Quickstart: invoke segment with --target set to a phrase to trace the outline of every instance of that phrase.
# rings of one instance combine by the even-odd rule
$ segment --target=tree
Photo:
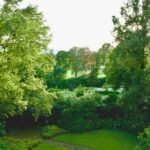
[[[110,43],[104,43],[101,48],[100,48],[96,54],[96,61],[95,68],[94,66],[92,73],[91,71],[91,75],[95,78],[97,78],[98,74],[99,76],[100,70],[103,72],[101,68],[101,67],[105,68],[105,64],[107,59],[107,57],[110,53],[113,47],[112,46]]]
[[[150,4],[149,0],[128,0],[124,7],[121,7],[121,11],[120,13],[122,20],[114,16],[113,17],[114,30],[114,34],[116,41],[120,42],[125,40],[129,35],[137,31],[142,31],[143,35],[143,38],[146,38],[145,45],[148,44],[149,40],[149,38],[147,38],[149,32],[150,26],[149,13],[150,15]]]
[[[118,43],[118,45],[113,50],[109,57],[109,60],[107,64],[106,73],[108,78],[111,83],[117,87],[122,86],[123,86],[125,91],[124,100],[123,102],[128,109],[129,110],[133,112],[140,112],[139,108],[141,104],[147,102],[149,103],[149,99],[145,98],[149,96],[144,95],[149,93],[144,90],[148,88],[144,86],[148,83],[147,77],[148,78],[148,74],[149,73],[145,74],[149,69],[147,68],[149,68],[146,61],[146,57],[148,57],[144,55],[149,55],[150,51],[149,47],[150,33],[149,31],[150,23],[149,15],[150,11],[150,1],[148,0],[128,0],[128,1],[125,6],[121,8],[121,22],[117,17],[113,17],[114,29],[114,34],[116,38],[115,38]]]
[[[64,51],[59,51],[56,55],[56,63],[57,61],[54,71],[54,75],[56,79],[64,79],[66,77],[67,71],[68,71],[70,67],[69,58],[69,53]]]
[[[77,78],[78,72],[82,71],[81,70],[81,64],[79,60],[79,47],[74,47],[70,49],[69,52],[69,63],[70,61],[72,71],[75,75]]]
[[[40,115],[46,115],[50,114],[51,106],[51,102],[52,98],[49,92],[47,91],[42,79],[37,77],[37,69],[42,71],[46,73],[47,72],[52,70],[54,64],[54,60],[50,56],[48,60],[46,55],[41,52],[46,49],[50,39],[49,28],[45,25],[42,14],[38,12],[36,7],[29,6],[25,8],[19,8],[18,5],[21,0],[5,0],[4,4],[0,10],[0,111],[1,117],[7,117],[22,113],[23,112],[28,109],[33,115],[36,119]]]
[[[87,72],[89,71],[90,72],[93,68],[95,64],[95,53],[90,50],[89,48],[85,47],[74,47],[70,49],[69,52],[69,56],[70,60],[69,60],[72,70],[75,74],[76,77],[80,71],[81,73],[82,71]]]
[[[100,68],[101,65],[105,65],[106,60],[107,56],[111,51],[113,48],[111,44],[110,43],[106,43],[104,44],[103,44],[101,48],[99,50],[97,56],[97,64]]]

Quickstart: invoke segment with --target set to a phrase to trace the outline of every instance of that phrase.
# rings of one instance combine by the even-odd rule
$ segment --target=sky
[[[112,43],[113,39],[112,32],[113,29],[112,18],[113,15],[119,15],[120,9],[120,7],[124,4],[122,3],[128,1],[126,0],[24,0],[23,2],[23,6],[25,6],[31,4],[37,5],[39,10],[43,13],[44,17],[51,29],[52,36],[52,40],[49,46],[50,49],[54,49],[56,51],[63,50],[67,50],[75,46],[80,47],[88,47],[94,51],[99,49],[102,45],[102,44],[107,42]]]

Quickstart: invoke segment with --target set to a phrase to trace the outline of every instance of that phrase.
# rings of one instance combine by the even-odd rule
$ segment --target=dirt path
[[[66,143],[58,141],[57,141],[50,139],[49,140],[45,140],[41,141],[44,143],[51,144],[58,146],[60,146],[68,148],[72,150],[94,150],[94,149],[86,147],[85,147],[78,145]]]

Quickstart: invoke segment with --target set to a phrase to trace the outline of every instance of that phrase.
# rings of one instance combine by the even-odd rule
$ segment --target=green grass
[[[77,134],[66,134],[58,136],[54,138],[55,140],[62,141],[67,143],[76,144],[84,146],[93,148],[96,150],[134,150],[138,142],[137,137],[128,133],[116,130],[110,130],[102,129],[104,130],[100,130],[83,133]]]
[[[47,144],[40,144],[40,145],[33,149],[34,150],[69,150],[71,149],[66,148],[53,145]]]
[[[96,150],[134,150],[134,149],[138,143],[138,141],[135,135],[130,134],[126,132],[115,130],[107,129],[104,129],[100,130],[90,131],[88,132],[75,134],[73,133],[66,133],[59,135],[56,136],[51,139],[53,139],[57,141],[59,141],[71,144],[75,144],[87,147],[90,147]],[[6,137],[13,140],[21,140],[24,144],[23,140],[27,140],[32,142],[34,140],[42,140],[41,132],[37,130],[32,129],[30,130],[13,131]],[[68,150],[70,149],[66,148],[60,146],[56,146],[52,144],[45,144],[45,143],[41,141],[42,143],[37,146],[34,150]],[[48,130],[47,131],[50,136],[60,132],[63,131],[63,130],[55,126],[48,126]],[[30,143],[26,142],[26,145],[30,145]]]
[[[24,130],[14,130],[9,133],[7,137],[10,140],[5,141],[1,141],[0,139],[0,150],[1,150],[2,145],[6,150],[10,150],[10,147],[13,147],[13,150],[20,150],[19,148],[21,147],[21,150],[27,150],[30,145],[32,146],[32,142],[34,144],[37,140],[41,141],[41,144],[40,144],[35,148],[32,150],[70,150],[67,148],[62,147],[58,146],[54,146],[56,145],[42,143],[42,141],[41,130],[35,129],[26,129]],[[46,126],[44,127],[43,127],[48,135],[51,136],[64,132],[64,130],[56,126]],[[8,146],[6,148],[6,141]],[[16,143],[18,143],[19,147],[18,147]],[[34,141],[35,139],[35,142]]]

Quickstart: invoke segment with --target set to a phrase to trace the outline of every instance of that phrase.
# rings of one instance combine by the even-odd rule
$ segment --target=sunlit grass
[[[100,130],[88,132],[77,134],[66,134],[58,136],[54,138],[55,140],[62,141],[68,143],[76,144],[84,146],[93,148],[96,150],[134,150],[138,142],[136,136],[130,134],[122,131],[115,130],[111,130],[103,129],[104,130]]]

